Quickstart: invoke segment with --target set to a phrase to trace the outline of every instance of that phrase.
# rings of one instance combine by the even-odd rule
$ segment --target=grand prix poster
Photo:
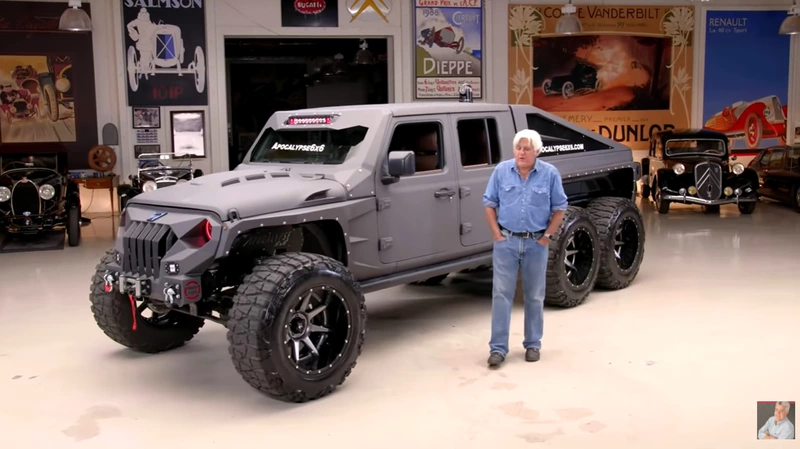
[[[477,99],[482,98],[482,77],[483,18],[482,0],[415,0],[415,98],[420,99],[445,98],[458,98],[460,86],[467,81],[473,89],[473,98]]]
[[[787,123],[787,100],[789,87],[790,37],[778,34],[778,30],[786,15],[786,10],[736,11],[709,10],[706,19],[706,37],[704,71],[703,120],[705,129],[715,130],[727,134],[737,154],[754,153],[767,146],[785,144]]]
[[[560,36],[554,32],[564,3],[550,5],[509,5],[508,102],[514,104],[530,104],[630,147],[639,157],[646,154],[652,133],[662,130],[688,127],[691,119],[692,103],[694,8],[690,6],[629,6],[575,5],[584,33]]]

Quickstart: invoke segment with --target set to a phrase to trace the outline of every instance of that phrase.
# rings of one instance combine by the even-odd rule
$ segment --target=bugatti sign
[[[283,27],[338,27],[338,0],[281,0],[281,23]]]

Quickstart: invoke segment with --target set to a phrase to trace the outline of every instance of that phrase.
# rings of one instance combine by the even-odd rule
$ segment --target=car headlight
[[[743,164],[741,163],[737,163],[732,166],[732,168],[733,172],[737,175],[738,175],[742,174],[745,168]]]
[[[10,189],[4,186],[0,186],[0,202],[4,202],[9,200],[11,196],[11,192]]]
[[[185,179],[180,179],[176,181],[176,184],[179,184],[189,182]]]
[[[143,184],[142,188],[143,192],[148,192],[155,191],[157,188],[157,184],[153,181],[147,181]]]
[[[684,173],[685,171],[685,167],[682,163],[678,163],[673,166],[673,171],[678,175],[680,175]]]
[[[43,184],[43,185],[39,187],[39,194],[42,200],[48,200],[52,199],[55,195],[55,188],[51,185],[47,184]]]

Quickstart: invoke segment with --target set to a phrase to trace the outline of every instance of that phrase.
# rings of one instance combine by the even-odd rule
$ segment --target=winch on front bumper
[[[214,215],[191,211],[147,208],[130,204],[121,218],[120,228],[114,250],[114,262],[107,265],[107,271],[104,275],[105,291],[116,290],[123,294],[163,302],[169,306],[180,307],[197,302],[203,297],[202,276],[206,269],[214,262],[217,247],[222,230],[222,223]]]

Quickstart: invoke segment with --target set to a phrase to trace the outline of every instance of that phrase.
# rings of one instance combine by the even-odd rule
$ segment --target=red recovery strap
[[[132,326],[132,330],[136,330],[137,329],[136,308],[136,303],[133,294],[129,294],[129,298],[131,306],[132,312],[133,321]]]

